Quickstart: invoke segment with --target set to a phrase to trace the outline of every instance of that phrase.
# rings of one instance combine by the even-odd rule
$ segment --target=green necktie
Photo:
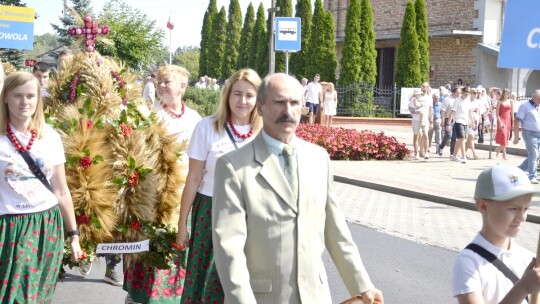
[[[296,160],[293,147],[291,145],[285,144],[282,153],[284,157],[285,163],[284,170],[284,174],[294,195],[295,199],[298,199],[298,184],[297,167]]]

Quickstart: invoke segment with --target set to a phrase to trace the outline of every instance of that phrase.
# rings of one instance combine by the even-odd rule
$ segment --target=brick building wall
[[[430,35],[430,60],[432,67],[432,77],[431,81],[433,86],[439,86],[458,79],[462,79],[463,83],[474,83],[476,79],[473,68],[476,64],[476,58],[473,50],[481,37],[451,35],[451,31],[455,30],[466,31],[474,31],[473,21],[479,13],[474,8],[474,0],[457,0],[453,1],[441,0],[425,0],[428,22],[428,28]],[[407,0],[371,0],[373,11],[377,48],[397,48]],[[324,7],[332,12],[336,31],[337,57],[341,59],[341,52],[344,35],[347,10],[350,0],[324,0]]]

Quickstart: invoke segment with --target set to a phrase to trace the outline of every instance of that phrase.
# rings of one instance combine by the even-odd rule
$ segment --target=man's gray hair
[[[540,98],[540,88],[539,90],[535,90],[533,94],[533,98],[534,97]]]
[[[267,87],[269,83],[271,78],[276,75],[282,74],[282,75],[286,76],[287,80],[288,81],[292,81],[301,86],[297,79],[289,75],[282,73],[277,73],[275,74],[270,74],[265,77],[262,81],[258,88],[257,93],[257,103],[261,104],[265,104],[264,96],[266,88]]]

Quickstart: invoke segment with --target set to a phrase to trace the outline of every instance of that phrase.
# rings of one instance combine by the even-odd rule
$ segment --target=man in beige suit
[[[328,154],[321,148],[295,137],[295,131],[301,115],[302,99],[302,88],[296,79],[284,74],[273,74],[265,78],[257,93],[257,108],[264,121],[263,130],[252,142],[237,150],[227,153],[218,160],[215,173],[214,196],[212,215],[215,262],[226,298],[225,303],[332,303],[322,256],[324,249],[328,249],[350,294],[354,296],[361,295],[364,303],[383,302],[382,293],[374,287],[363,265],[359,254],[332,190],[332,176]],[[285,147],[293,149],[292,157],[283,157]],[[294,172],[294,182],[289,181],[292,175],[285,172]]]

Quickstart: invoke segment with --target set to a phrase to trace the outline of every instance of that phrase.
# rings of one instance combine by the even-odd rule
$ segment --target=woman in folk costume
[[[84,256],[79,244],[79,233],[77,228],[71,195],[66,180],[64,165],[66,160],[61,139],[58,133],[45,123],[39,85],[35,77],[29,72],[15,72],[6,78],[0,98],[2,104],[0,111],[0,217],[0,303],[24,303],[51,302],[56,284],[58,271],[61,266],[64,244],[64,228],[67,233],[74,259],[78,260]],[[37,166],[38,170],[30,170],[30,165]]]
[[[124,290],[129,292],[126,303],[179,303],[183,293],[185,273],[185,255],[179,255],[172,268],[163,270],[145,266],[144,261],[138,259],[125,270]],[[157,73],[157,84],[158,102],[154,106],[157,113],[157,119],[163,123],[170,134],[177,134],[176,141],[183,143],[187,143],[197,123],[201,120],[201,116],[194,110],[187,107],[182,99],[187,86],[189,74],[185,68],[173,65],[168,65],[160,68]],[[182,155],[183,162],[187,158]],[[178,217],[174,217],[173,223]]]
[[[248,69],[243,69],[238,71],[227,80],[221,93],[220,102],[217,112],[213,115],[205,118],[197,124],[188,148],[189,164],[189,170],[181,202],[180,218],[178,224],[177,244],[189,245],[189,255],[186,273],[186,279],[181,303],[223,303],[224,297],[217,272],[213,266],[212,233],[211,218],[213,185],[214,181],[214,170],[217,159],[223,154],[240,147],[252,140],[261,128],[262,122],[255,107],[257,89],[262,81],[255,71]],[[191,240],[188,235],[188,214],[191,209]]]

